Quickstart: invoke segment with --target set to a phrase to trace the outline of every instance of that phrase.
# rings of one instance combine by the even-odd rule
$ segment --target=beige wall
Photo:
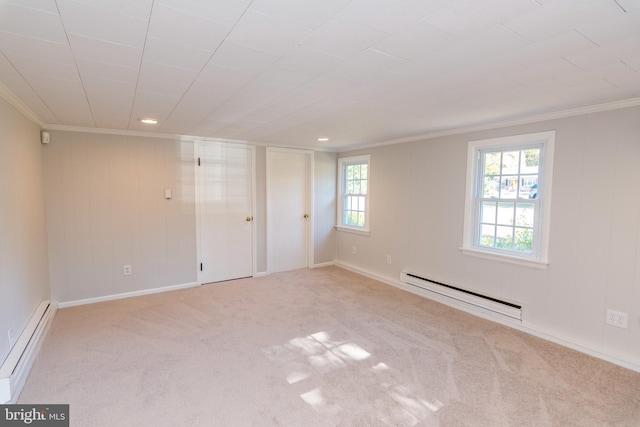
[[[339,157],[363,153],[371,153],[371,232],[369,237],[337,232],[337,261],[397,283],[402,268],[481,292],[521,303],[524,307],[523,324],[537,332],[555,337],[640,367],[640,200],[638,189],[640,174],[640,109],[636,107],[544,122],[344,153],[340,153]],[[550,266],[546,271],[467,256],[458,249],[462,243],[467,143],[471,140],[513,135],[556,129],[550,245]],[[607,308],[629,313],[629,325],[626,330],[604,324]],[[393,265],[386,265],[386,254],[392,255]],[[353,245],[357,246],[357,256],[350,253]]]
[[[47,249],[41,150],[39,128],[11,106],[0,97],[0,364],[4,361],[10,350],[8,331],[12,330],[17,339],[41,301],[49,299],[49,277]]]
[[[331,262],[335,259],[336,251],[336,232],[334,227],[335,223],[336,207],[336,182],[337,154],[330,152],[315,152],[314,155],[314,231],[314,264],[322,264]]]
[[[67,302],[196,282],[195,197],[193,143],[167,139],[53,131],[50,145],[43,148],[52,296],[57,302]],[[132,266],[132,276],[123,276],[124,264]],[[165,201],[164,192],[166,188],[171,189],[173,198]]]

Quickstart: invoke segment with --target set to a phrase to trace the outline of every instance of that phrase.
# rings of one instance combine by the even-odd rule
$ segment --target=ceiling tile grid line
[[[0,0],[0,82],[43,122],[49,124],[241,139],[289,146],[334,148],[365,145],[448,129],[490,123],[640,97],[640,2],[631,0],[219,0],[212,2],[197,0]],[[144,115],[158,118],[161,124],[148,128],[137,120]],[[316,140],[320,133],[331,140],[320,145]]]

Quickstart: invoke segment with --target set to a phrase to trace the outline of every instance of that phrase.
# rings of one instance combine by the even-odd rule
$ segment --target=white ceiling
[[[416,135],[519,118],[640,97],[640,0],[0,0],[0,81],[48,127],[68,126],[214,137],[291,146],[341,148],[400,139]],[[139,117],[156,117],[161,123],[150,126],[139,123]],[[317,143],[320,136],[330,137],[330,142]]]

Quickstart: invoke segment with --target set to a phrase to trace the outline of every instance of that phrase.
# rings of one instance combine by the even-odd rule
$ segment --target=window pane
[[[518,203],[516,206],[516,226],[533,227],[534,223],[534,203]]]
[[[354,190],[354,185],[352,180],[348,180],[346,184],[346,188],[345,192],[348,194],[353,194]]]
[[[496,232],[496,243],[494,247],[504,249],[513,249],[513,228],[504,226],[498,226]]]
[[[538,174],[539,161],[540,149],[536,148],[536,149],[523,150],[521,158],[521,174]]]
[[[365,216],[364,212],[359,212],[358,215],[357,225],[360,226],[364,226],[365,224]]]
[[[498,208],[497,223],[503,225],[514,225],[514,212],[515,204],[510,202],[504,203],[499,203]]]
[[[495,226],[491,225],[486,225],[482,224],[481,227],[481,232],[479,246],[494,247],[495,243]]]
[[[490,152],[485,154],[484,159],[484,175],[500,175],[500,164],[501,152]]]
[[[368,181],[366,180],[362,180],[361,183],[361,189],[360,187],[361,193],[359,194],[367,194],[368,190]]]
[[[367,164],[363,164],[362,166],[361,164],[361,176],[360,174],[361,179],[368,179],[368,166]]]
[[[518,184],[518,175],[508,175],[502,177],[500,196],[500,198],[504,198],[509,199],[516,198],[517,194]]]
[[[532,252],[533,246],[533,229],[526,228],[515,228],[515,240],[514,249],[519,251],[526,252]]]
[[[520,151],[509,151],[507,152],[503,152],[502,163],[502,175],[511,175],[519,173],[518,167],[519,165]]]
[[[360,194],[360,182],[361,181],[357,180],[353,182],[353,194]]]
[[[498,197],[500,185],[499,184],[499,176],[484,176],[483,193],[483,197]]]
[[[494,224],[496,220],[496,202],[481,202],[480,223],[487,223]]]

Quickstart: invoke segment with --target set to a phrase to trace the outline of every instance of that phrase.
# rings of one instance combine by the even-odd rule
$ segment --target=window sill
[[[335,228],[339,231],[346,232],[359,235],[368,236],[369,236],[370,233],[368,229],[358,229],[347,227],[336,225]]]
[[[504,262],[539,269],[547,269],[549,265],[548,260],[535,260],[491,252],[465,247],[461,247],[460,249],[464,254],[481,258]]]

